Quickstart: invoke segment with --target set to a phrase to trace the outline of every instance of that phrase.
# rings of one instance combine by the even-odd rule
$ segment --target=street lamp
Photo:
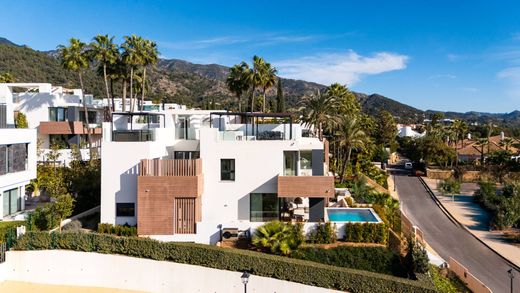
[[[513,269],[510,269],[506,272],[508,272],[508,275],[510,279],[510,285],[511,293],[513,293],[513,287],[514,273]]]
[[[241,276],[242,283],[244,284],[244,293],[247,293],[247,285],[249,278],[250,274],[246,271],[245,270]]]

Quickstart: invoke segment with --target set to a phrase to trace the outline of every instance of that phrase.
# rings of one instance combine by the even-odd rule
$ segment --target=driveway
[[[466,267],[469,271],[483,282],[496,293],[505,293],[510,292],[510,281],[507,272],[511,267],[507,262],[472,236],[469,232],[451,221],[441,210],[431,198],[418,178],[395,172],[395,184],[401,203],[401,208],[415,225],[417,225],[424,233],[428,243],[443,259],[448,260],[450,256]],[[520,292],[520,273],[516,272],[514,287],[516,292]]]

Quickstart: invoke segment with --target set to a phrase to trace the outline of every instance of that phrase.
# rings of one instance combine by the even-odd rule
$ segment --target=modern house
[[[103,123],[101,214],[101,223],[137,225],[139,235],[167,241],[190,241],[202,243],[215,243],[220,240],[223,233],[249,233],[265,222],[277,219],[289,221],[316,222],[324,219],[329,198],[334,197],[334,178],[328,174],[328,144],[316,138],[302,136],[302,126],[294,122],[289,114],[237,113],[174,109],[159,112],[113,113],[112,123]]]
[[[101,142],[101,124],[104,119],[104,114],[103,100],[94,100],[92,95],[83,95],[80,89],[69,90],[59,86],[53,86],[47,83],[0,83],[0,97],[12,99],[15,114],[22,113],[26,115],[29,128],[36,128],[38,132],[39,156],[38,161],[46,161],[46,155],[54,143],[60,148],[58,161],[67,165],[71,158],[70,148],[74,144],[79,146],[84,161],[89,158],[87,138],[87,130],[91,135],[93,148],[99,150]],[[85,99],[87,106],[89,124],[87,129],[84,124],[85,118],[83,104],[83,99]]]
[[[36,138],[37,134],[35,129],[18,129],[14,127],[14,115],[12,99],[4,97],[0,97],[0,196],[2,204],[0,206],[0,220],[10,219],[19,212],[25,209],[25,203],[24,199],[25,193],[25,187],[32,179],[36,178]]]

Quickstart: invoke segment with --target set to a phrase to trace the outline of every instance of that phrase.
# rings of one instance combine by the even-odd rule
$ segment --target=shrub
[[[135,226],[123,225],[114,225],[106,223],[99,223],[98,226],[98,233],[105,234],[111,234],[119,236],[137,236],[137,229]]]
[[[15,250],[65,249],[80,251],[117,254],[150,259],[196,265],[223,270],[236,271],[240,272],[247,271],[255,275],[290,281],[309,285],[346,291],[363,293],[367,292],[424,292],[431,293],[435,292],[433,285],[426,276],[419,276],[420,282],[386,275],[346,268],[336,267],[313,262],[243,250],[228,249],[199,244],[187,243],[166,243],[144,238],[130,237],[117,237],[92,233],[60,233],[28,232],[16,242]]]
[[[16,236],[16,227],[21,226],[26,224],[25,221],[1,221],[0,224],[0,243],[7,243],[10,248],[12,242],[15,240]]]
[[[62,228],[64,231],[73,232],[81,231],[82,226],[81,222],[77,220],[74,220],[69,223],[63,226],[63,228]]]
[[[19,111],[16,117],[15,124],[16,128],[28,128],[28,124],[26,115],[24,113],[20,112]]]
[[[409,273],[410,276],[413,276],[417,274],[423,274],[428,272],[429,259],[425,248],[419,243],[410,239],[408,241],[408,249],[407,254],[405,258]]]
[[[395,255],[386,247],[370,247],[348,246],[340,246],[328,249],[316,247],[303,247],[294,252],[290,257],[294,258],[312,261],[335,266],[351,268],[368,271],[403,277],[406,277],[406,270],[401,265],[399,258]]]
[[[298,224],[294,225],[278,221],[271,221],[257,228],[252,239],[252,244],[261,249],[276,254],[288,255],[299,247],[304,242],[303,229],[303,224]]]
[[[444,194],[448,194],[452,195],[455,194],[460,193],[460,190],[461,186],[460,181],[455,179],[450,178],[443,181],[439,184],[439,188],[442,192]]]
[[[365,243],[375,243],[386,244],[388,237],[388,230],[386,225],[381,223],[345,223],[345,236],[344,241],[348,242]]]
[[[331,221],[326,223],[318,223],[316,226],[314,231],[310,232],[309,239],[310,243],[323,244],[328,244],[335,243],[337,239],[336,230],[336,224],[332,225]]]

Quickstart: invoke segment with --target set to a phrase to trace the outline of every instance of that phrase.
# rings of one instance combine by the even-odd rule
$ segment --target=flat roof
[[[154,112],[112,112],[112,115],[129,116],[147,116],[145,115],[152,116],[162,116],[166,115],[164,113]]]
[[[255,117],[270,118],[268,117],[275,118],[292,118],[292,114],[288,113],[272,113],[252,112],[211,112],[210,115],[225,116],[238,116],[251,117]]]

